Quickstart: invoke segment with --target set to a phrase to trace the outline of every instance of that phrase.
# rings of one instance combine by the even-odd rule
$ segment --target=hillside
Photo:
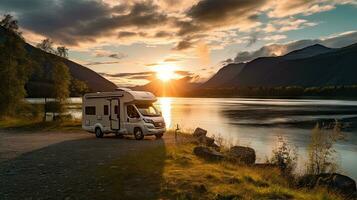
[[[73,78],[82,81],[86,83],[90,91],[111,91],[118,87],[111,82],[101,76],[92,70],[85,67],[79,64],[64,58],[58,56],[53,54],[48,53],[29,44],[25,42],[19,38],[2,27],[0,27],[0,42],[5,40],[9,37],[16,37],[23,45],[28,54],[29,58],[34,64],[34,68],[33,73],[30,78],[26,85],[27,92],[29,97],[39,97],[39,90],[42,94],[47,92],[43,90],[49,90],[51,83],[51,79],[50,75],[53,67],[54,60],[59,60],[65,64],[68,68],[70,73]]]
[[[357,79],[354,74],[357,74],[357,61],[355,57],[357,54],[357,43],[350,46],[338,49],[332,49],[319,45],[315,45],[291,52],[283,56],[275,57],[262,57],[246,63],[243,68],[236,68],[232,69],[232,66],[239,65],[243,66],[243,64],[230,64],[224,67],[214,76],[202,86],[213,86],[218,88],[243,87],[251,86],[256,87],[264,86],[265,87],[292,86],[301,86],[305,87],[322,86],[329,86],[352,85],[357,84]],[[219,81],[225,79],[226,76],[228,80],[225,82]],[[233,72],[236,76],[232,77]],[[230,73],[221,73],[227,71]],[[216,77],[222,77],[219,79]]]
[[[241,63],[235,64],[236,63],[231,63],[222,68],[212,77],[206,82],[199,87],[218,87],[225,84],[230,82],[233,78],[239,74],[244,67],[245,65],[245,63]]]

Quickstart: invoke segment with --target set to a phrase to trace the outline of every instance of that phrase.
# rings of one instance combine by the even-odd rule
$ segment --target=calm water
[[[302,100],[280,99],[255,99],[233,98],[160,98],[156,104],[161,110],[168,127],[174,128],[178,125],[183,130],[192,130],[197,127],[201,127],[208,130],[209,135],[214,135],[222,137],[232,144],[236,144],[253,147],[256,151],[258,160],[262,162],[271,155],[271,151],[275,144],[278,136],[282,136],[292,145],[297,147],[299,158],[299,164],[304,163],[307,154],[306,150],[311,134],[311,130],[316,122],[319,122],[327,124],[336,119],[345,124],[347,128],[344,131],[348,140],[338,142],[336,146],[338,158],[337,161],[341,167],[340,171],[352,177],[357,180],[357,113],[357,101],[333,100]],[[77,118],[81,117],[81,109],[72,109],[70,112]],[[81,99],[70,99],[75,103],[80,103]],[[304,167],[300,164],[299,168],[300,172]]]

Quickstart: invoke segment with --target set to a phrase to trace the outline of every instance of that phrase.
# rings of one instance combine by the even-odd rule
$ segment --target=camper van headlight
[[[155,124],[154,123],[154,121],[152,119],[144,118],[142,119],[147,123]]]

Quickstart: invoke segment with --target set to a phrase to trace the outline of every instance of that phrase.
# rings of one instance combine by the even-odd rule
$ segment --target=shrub
[[[297,154],[296,147],[292,148],[288,143],[282,136],[278,136],[277,140],[277,144],[275,148],[274,148],[272,152],[272,156],[269,162],[276,165],[280,168],[284,175],[290,176],[296,167],[297,159],[298,158]]]
[[[331,173],[337,171],[336,155],[336,151],[334,147],[334,143],[335,143],[339,140],[344,139],[344,135],[341,132],[341,124],[336,121],[333,130],[329,130],[323,127],[320,127],[318,123],[312,131],[311,141],[308,147],[308,154],[307,173],[312,174]]]

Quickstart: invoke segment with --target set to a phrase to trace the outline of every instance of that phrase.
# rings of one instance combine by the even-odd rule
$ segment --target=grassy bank
[[[125,159],[115,161],[108,166],[101,166],[98,170],[98,176],[103,177],[109,192],[98,194],[98,198],[112,198],[114,197],[126,199],[310,199],[341,199],[335,194],[329,193],[324,189],[321,188],[312,190],[298,189],[294,187],[291,181],[281,175],[279,170],[274,168],[256,168],[252,167],[235,165],[225,161],[219,162],[208,162],[197,157],[192,153],[194,145],[188,142],[178,144],[166,142],[164,146],[156,147],[144,152],[138,152],[134,154],[126,156]]]

